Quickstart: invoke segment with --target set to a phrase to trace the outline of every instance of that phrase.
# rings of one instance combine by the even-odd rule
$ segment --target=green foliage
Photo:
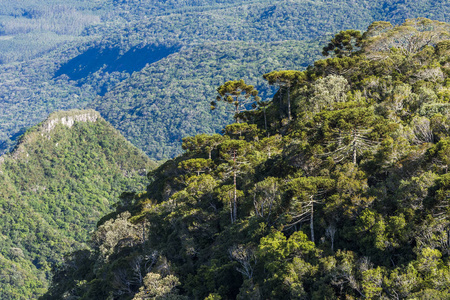
[[[184,137],[204,133],[210,134],[221,131],[224,126],[232,121],[237,106],[226,103],[217,103],[216,108],[211,114],[211,100],[216,99],[217,93],[216,87],[236,76],[245,80],[246,85],[253,85],[262,99],[268,99],[275,92],[260,76],[266,71],[288,65],[293,67],[306,59],[307,53],[297,51],[299,42],[290,41],[280,43],[256,44],[248,42],[241,43],[219,42],[202,47],[196,46],[191,49],[182,50],[168,59],[164,59],[157,63],[150,65],[128,79],[91,105],[124,134],[133,143],[156,159],[170,158],[181,153],[180,142]],[[253,110],[251,102],[243,110]],[[246,117],[239,113],[239,118],[245,121]],[[161,102],[162,97],[167,100]],[[120,123],[120,119],[127,120]],[[131,127],[129,122],[134,122]],[[236,53],[242,54],[236,57]],[[240,97],[243,101],[246,97]]]
[[[449,59],[443,43],[443,31],[448,25],[418,18],[397,26],[375,22],[359,39],[360,50],[319,61],[301,73],[302,78],[283,91],[283,86],[265,109],[245,112],[246,123],[226,125],[223,136],[200,135],[183,139],[184,154],[167,162],[149,175],[152,180],[145,193],[129,195],[111,219],[104,221],[94,234],[96,243],[91,245],[89,258],[83,265],[85,281],[81,282],[72,261],[81,261],[76,257],[62,265],[46,297],[77,296],[91,299],[95,292],[105,298],[129,299],[149,288],[148,278],[152,278],[152,287],[176,298],[182,296],[198,299],[388,299],[448,298],[450,289],[450,216],[448,159],[449,114],[443,107],[450,74],[444,70]],[[405,48],[404,40],[412,36],[418,38],[416,48]],[[292,116],[285,108],[286,98],[279,94],[289,90]],[[437,37],[430,45],[420,45],[425,38]],[[388,48],[380,47],[382,37],[392,45]],[[341,34],[343,44],[348,43]]]
[[[142,152],[135,148],[94,111],[70,111],[54,113],[44,122],[29,130],[21,139],[20,143],[11,154],[3,156],[0,165],[1,174],[0,181],[0,204],[4,213],[1,222],[0,254],[4,265],[0,287],[0,293],[7,299],[25,299],[36,298],[45,292],[52,268],[63,260],[63,255],[71,251],[84,248],[99,217],[111,211],[121,192],[130,189],[136,191],[143,189],[146,182],[145,176],[146,170],[155,166]]]
[[[304,72],[296,71],[273,71],[269,73],[263,75],[263,78],[267,80],[270,85],[275,85],[283,88],[287,90],[288,114],[288,119],[291,120],[291,109],[290,90],[292,85],[299,84],[306,77]],[[281,97],[281,89],[279,90],[280,95]]]
[[[177,277],[172,275],[169,275],[161,279],[161,275],[156,273],[148,273],[143,280],[144,285],[140,290],[140,292],[136,294],[133,300],[150,299],[180,299],[178,300],[186,299],[186,297],[176,295],[173,290],[176,286],[181,285]]]
[[[234,117],[237,122],[239,122],[239,114],[244,111],[247,111],[250,103],[254,107],[256,107],[256,103],[259,102],[260,98],[258,95],[258,91],[251,85],[245,84],[244,80],[239,80],[237,81],[229,81],[220,86],[217,90],[218,94],[219,94],[216,99],[218,101],[223,101],[233,105],[235,107],[232,111],[234,112]],[[211,102],[211,110],[215,109],[217,104],[216,102]]]
[[[401,24],[406,16],[413,18],[421,16],[448,22],[450,4],[441,1],[438,5],[429,1],[421,1],[401,3],[397,1],[312,1],[256,0],[251,2],[239,0],[215,1],[63,1],[59,0],[31,1],[5,0],[0,11],[0,90],[1,97],[0,136],[0,152],[4,153],[12,149],[22,133],[54,111],[90,107],[97,110],[132,142],[156,160],[171,158],[181,153],[181,138],[188,135],[219,132],[231,119],[222,106],[213,116],[209,112],[209,102],[215,98],[215,87],[229,80],[242,79],[255,86],[263,100],[271,98],[275,90],[267,86],[260,75],[279,69],[304,69],[318,58],[325,42],[323,37],[342,31],[336,45],[354,45],[346,39],[352,29],[365,30],[373,20],[388,20],[393,24]],[[379,23],[370,28],[371,36],[379,35],[393,26]],[[288,107],[291,101],[289,95],[277,109],[291,120],[292,114]],[[421,30],[429,25],[419,22],[408,26]],[[424,75],[435,74],[429,70],[422,70]],[[445,45],[441,43],[440,53],[446,51]]]
[[[347,31],[342,31],[335,35],[327,46],[323,48],[322,55],[326,56],[330,55],[329,54],[332,50],[337,57],[350,56],[354,52],[356,52],[361,45],[362,36],[360,31],[354,30],[345,30]]]

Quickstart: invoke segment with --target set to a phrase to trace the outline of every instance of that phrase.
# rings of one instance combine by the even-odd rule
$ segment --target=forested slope
[[[1,213],[0,228],[1,232],[0,243],[0,294],[2,299],[26,299],[35,298],[45,292],[52,266],[62,260],[64,254],[72,250],[82,248],[99,217],[111,211],[123,190],[139,191],[144,188],[146,182],[145,173],[156,165],[146,157],[144,153],[134,147],[96,112],[91,110],[81,111],[58,112],[49,116],[45,121],[26,132],[13,152],[0,158],[0,201]]]
[[[98,110],[131,141],[154,158],[168,158],[180,153],[180,130],[190,134],[216,131],[231,120],[218,112],[213,121],[204,120],[208,107],[203,99],[215,97],[211,87],[217,86],[217,78],[208,76],[211,67],[218,70],[228,67],[222,76],[226,79],[248,77],[249,82],[258,86],[264,96],[272,96],[272,91],[260,79],[263,73],[274,69],[306,67],[318,58],[324,37],[349,28],[365,29],[373,20],[384,20],[398,23],[409,17],[423,16],[448,22],[450,4],[445,1],[425,0],[412,2],[398,1],[268,1],[264,0],[246,1],[84,1],[13,1],[7,0],[0,9],[0,127],[0,152],[9,151],[23,132],[55,110],[90,107]],[[193,91],[182,95],[187,103],[196,103],[199,111],[190,119],[197,124],[184,129],[184,123],[176,121],[169,123],[149,121],[149,116],[134,113],[152,106],[167,118],[174,119],[185,107],[178,101],[167,107],[174,95],[183,89]],[[180,61],[191,61],[193,53],[211,63],[205,64],[180,64]],[[122,104],[116,101],[126,89],[125,85],[130,85],[131,97]],[[255,61],[230,54],[227,49],[240,52],[246,57],[254,57]],[[298,55],[291,56],[291,44],[296,44]],[[153,131],[157,131],[158,138],[145,140],[143,136],[153,136]],[[223,57],[210,56],[211,50],[223,53]],[[166,70],[180,70],[167,76],[160,73]],[[278,42],[275,57],[270,50]],[[153,94],[156,88],[158,97],[146,96],[149,92]],[[155,78],[152,89],[145,86]],[[205,91],[201,97],[197,97],[198,90]],[[262,62],[263,68],[255,73]]]
[[[364,34],[351,30],[337,34],[323,50],[332,57],[317,61],[305,71],[273,71],[264,76],[270,83],[282,85],[271,102],[256,102],[257,110],[248,111],[241,105],[247,95],[256,100],[256,92],[241,81],[228,82],[217,90],[222,104],[241,110],[234,118],[240,122],[226,126],[223,135],[199,135],[183,138],[184,154],[165,163],[147,176],[152,180],[145,193],[128,193],[114,212],[102,218],[91,238],[90,249],[75,252],[56,271],[51,289],[42,299],[55,299],[62,295],[90,299],[436,299],[447,299],[450,294],[449,207],[450,49],[450,24],[415,18],[397,27],[385,22],[374,22]]]
[[[102,98],[97,98],[92,105],[136,146],[158,159],[173,157],[180,153],[182,137],[196,133],[215,133],[221,130],[225,121],[232,118],[223,107],[211,115],[209,102],[214,99],[216,86],[237,76],[255,84],[260,91],[260,96],[267,100],[272,96],[275,90],[267,84],[261,75],[276,68],[294,68],[303,61],[310,60],[311,55],[298,49],[312,48],[311,44],[293,41],[273,43],[243,43],[225,42],[205,45],[191,49],[182,50],[176,55],[171,56],[145,68],[119,84]]]

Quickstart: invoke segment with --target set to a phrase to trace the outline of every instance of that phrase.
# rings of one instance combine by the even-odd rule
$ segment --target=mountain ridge
[[[320,57],[321,44],[336,31],[354,28],[364,30],[372,20],[390,21],[395,24],[401,23],[407,15],[411,17],[423,16],[446,21],[450,7],[445,1],[421,1],[413,5],[409,2],[390,0],[380,2],[354,1],[351,5],[344,1],[322,2],[256,1],[249,5],[239,1],[159,1],[155,2],[141,1],[100,1],[95,3],[77,2],[66,2],[67,7],[58,7],[59,1],[29,1],[25,3],[8,0],[0,11],[0,20],[7,36],[19,32],[14,38],[0,41],[0,54],[5,56],[4,62],[11,62],[0,66],[3,75],[0,79],[0,128],[0,152],[9,151],[21,134],[30,126],[41,121],[43,117],[55,110],[91,107],[102,111],[102,115],[112,123],[118,121],[105,113],[95,100],[97,96],[120,91],[119,83],[129,79],[134,71],[150,80],[153,75],[158,76],[157,70],[152,70],[155,74],[137,70],[145,66],[146,56],[141,54],[139,67],[130,63],[134,58],[133,54],[120,56],[131,49],[137,50],[149,47],[183,47],[190,51],[197,51],[206,43],[216,43],[218,48],[224,40],[233,43],[255,42],[263,44],[236,50],[246,53],[247,57],[252,57],[253,48],[259,48],[265,58],[266,71],[283,68],[290,69],[305,67]],[[157,140],[148,143],[138,138],[137,134],[150,135],[150,129],[156,126],[138,115],[128,113],[121,116],[129,129],[119,128],[126,137],[155,159],[171,158],[181,153],[178,124],[158,124],[155,128],[164,127]],[[172,96],[170,90],[165,88],[173,84],[178,88],[187,86],[194,91],[199,90],[206,91],[205,96],[210,102],[214,97],[214,92],[207,89],[218,84],[215,79],[205,75],[200,78],[183,78],[184,73],[189,74],[189,69],[168,62],[167,69],[176,68],[182,71],[180,76],[166,76],[158,85],[157,108],[165,111],[164,102]],[[248,73],[240,68],[242,60],[230,56],[224,64],[235,67],[229,69],[223,81],[239,77],[248,77],[267,97],[271,97],[273,90],[260,83],[260,74],[254,71],[263,60],[246,62]],[[292,40],[299,44],[298,50],[300,59],[295,62],[289,57],[290,48],[280,49],[279,62],[268,54],[265,43]],[[81,35],[58,35],[57,31],[68,26],[62,19],[54,20],[62,11],[68,11],[73,18],[81,17],[80,25],[86,25]],[[203,132],[188,127],[189,134],[218,132],[228,121],[225,116],[216,116],[215,122],[205,122],[199,115]],[[148,91],[136,89],[136,96],[140,106],[133,104],[136,110],[144,110],[149,103],[146,96],[139,96]],[[55,27],[48,26],[49,32],[33,31],[33,25],[52,23],[56,21]],[[187,53],[175,52],[173,61],[194,59]],[[102,17],[100,23],[89,23],[91,14]],[[192,101],[205,102],[188,93],[182,96]],[[69,67],[62,75],[55,72],[67,63]],[[108,105],[117,106],[109,96],[104,98]],[[208,64],[197,66],[200,72],[208,70]],[[102,58],[101,51],[110,51],[114,54]],[[201,6],[209,5],[209,11],[202,11]],[[116,61],[117,65],[107,63],[107,58]],[[104,64],[98,64],[88,58],[95,58]],[[10,78],[20,78],[15,82],[10,82]],[[12,63],[25,60],[27,64]],[[176,8],[177,13],[171,13],[171,8]],[[27,24],[24,32],[21,23]],[[223,5],[232,5],[224,10]],[[24,42],[33,42],[32,47]],[[152,66],[160,67],[156,61]],[[39,75],[33,70],[40,70]]]
[[[264,75],[267,80],[278,85],[278,91],[270,101],[254,102],[255,110],[239,111],[246,99],[258,95],[241,80],[227,81],[217,89],[218,97],[235,112],[236,123],[225,126],[223,134],[187,136],[182,140],[185,153],[167,161],[148,175],[150,182],[145,192],[124,194],[115,212],[100,219],[89,248],[72,254],[69,261],[59,266],[50,289],[41,299],[54,299],[61,295],[79,296],[83,299],[202,299],[206,300],[259,299],[447,299],[450,294],[450,176],[448,169],[450,158],[450,71],[450,24],[418,17],[395,26],[386,22],[374,22],[365,33],[352,30],[337,33],[323,50],[325,57],[304,70],[279,70]]]
[[[147,171],[157,166],[144,153],[133,146],[102,118],[99,113],[92,110],[73,110],[52,113],[42,122],[24,133],[13,152],[0,156],[0,205],[3,217],[0,223],[0,229],[5,239],[0,239],[0,254],[3,260],[2,264],[18,267],[4,267],[0,273],[4,278],[20,277],[21,280],[0,280],[0,293],[3,299],[25,299],[36,298],[45,291],[52,267],[63,259],[63,255],[70,249],[82,249],[87,241],[89,231],[93,230],[98,217],[110,211],[126,186],[136,191],[143,189],[147,180],[145,176]]]

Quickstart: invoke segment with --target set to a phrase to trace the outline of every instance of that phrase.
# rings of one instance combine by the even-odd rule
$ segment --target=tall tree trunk
[[[267,131],[267,121],[266,112],[266,108],[264,105],[264,109],[263,111],[264,115],[265,129],[267,133],[268,138],[269,137],[269,133]]]
[[[256,197],[256,191],[254,194],[254,205],[256,216],[260,217],[261,216],[258,205],[257,206]]]
[[[233,213],[234,221],[236,221],[237,217],[237,182],[236,177],[237,179],[236,161],[236,152],[235,150],[233,154],[234,168],[233,173],[234,191],[234,198],[233,209]]]
[[[288,118],[290,122],[291,120],[291,112],[290,97],[290,87],[288,84],[287,89],[288,105]]]
[[[235,116],[236,123],[240,123],[240,121],[238,115],[240,111],[239,110],[239,106],[238,97],[235,97],[235,104],[236,102],[235,107],[236,107]]]
[[[272,206],[274,201],[272,198],[271,201],[269,205],[269,209],[268,214],[266,219],[266,223],[269,224],[271,214]]]
[[[236,221],[237,217],[237,194],[236,177],[237,177],[236,170],[234,172],[234,205],[233,209],[234,217],[234,221]]]
[[[282,92],[283,86],[280,85],[279,92],[279,107],[280,121],[283,117],[282,108]]]
[[[313,196],[311,196],[311,213],[310,222],[311,236],[311,240],[314,244],[315,241],[314,232],[314,205]]]
[[[234,221],[233,220],[233,212],[232,205],[232,201],[230,201],[230,213],[231,223],[232,225]]]
[[[356,137],[357,139],[356,134],[357,136],[356,130],[354,130],[353,139],[353,164],[355,164],[356,166],[357,160],[357,142]]]

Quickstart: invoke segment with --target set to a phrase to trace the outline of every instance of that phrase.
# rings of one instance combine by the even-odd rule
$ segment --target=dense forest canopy
[[[78,249],[83,249],[98,219],[111,211],[124,190],[137,191],[144,189],[147,182],[145,175],[148,170],[155,167],[155,163],[151,161],[139,150],[133,146],[96,112],[91,110],[59,112],[50,115],[45,121],[29,130],[23,135],[14,151],[0,158],[0,294],[2,299],[35,299],[46,291],[51,274],[52,266],[63,260],[64,253]]]
[[[45,297],[140,299],[151,293],[152,297],[210,299],[303,297],[312,298],[439,298],[448,295],[447,170],[449,75],[448,27],[450,4],[443,0],[334,1],[252,0],[183,1],[113,0],[28,0],[4,0],[0,8],[0,153],[14,152],[0,157],[0,196],[2,216],[0,242],[0,293],[4,299],[36,298],[45,293],[54,270],[54,283]],[[141,175],[154,166],[143,153],[133,147],[102,119],[94,123],[76,122],[71,131],[61,125],[50,136],[33,127],[55,110],[94,108],[136,146],[155,159],[168,159],[187,151],[149,175],[151,183],[145,192],[139,192],[148,182]],[[255,87],[259,100],[245,105],[236,117],[228,103],[216,103],[214,112],[210,111],[211,100],[217,99],[217,87],[236,80]],[[121,200],[114,213],[101,218],[89,244],[84,244],[99,218],[112,210],[120,194]],[[80,112],[58,113],[51,118],[70,118]],[[64,260],[62,254],[78,249]],[[319,61],[321,53],[330,56]],[[229,125],[234,117],[240,123]],[[433,19],[409,19],[421,16]]]
[[[73,253],[56,270],[50,290],[42,299],[54,299],[62,296],[86,299],[445,299],[450,295],[449,191],[450,24],[421,18],[407,20],[399,26],[385,22],[374,22],[364,34],[351,30],[337,33],[323,50],[330,55],[302,71],[282,70],[267,73],[264,77],[279,88],[272,100],[255,102],[256,109],[237,112],[236,123],[225,126],[222,136],[202,134],[183,138],[184,154],[166,162],[148,175],[151,182],[145,192],[124,194],[115,212],[102,218],[91,238],[90,248]],[[217,90],[220,98],[225,87],[235,86],[235,81],[222,83]],[[234,106],[234,100],[222,105]],[[285,77],[290,79],[289,84],[283,84]]]
[[[265,0],[243,1],[239,0],[221,1],[117,1],[108,0],[90,1],[19,1],[5,0],[0,9],[0,154],[11,150],[21,134],[53,111],[87,107],[96,109],[131,141],[154,159],[172,158],[181,152],[181,138],[185,135],[219,132],[232,119],[218,108],[214,118],[209,117],[209,101],[215,98],[214,87],[227,81],[242,78],[258,89],[263,99],[271,98],[276,90],[267,85],[261,76],[273,70],[286,69],[302,70],[319,58],[323,43],[337,31],[351,29],[365,30],[372,21],[383,20],[398,24],[409,18],[422,16],[448,22],[450,5],[447,1],[427,0],[411,2],[399,1],[315,1]],[[187,125],[179,116],[180,112],[190,110],[191,102],[197,108],[190,116],[192,125]],[[118,101],[127,94],[125,102]],[[162,120],[172,120],[169,124]]]

